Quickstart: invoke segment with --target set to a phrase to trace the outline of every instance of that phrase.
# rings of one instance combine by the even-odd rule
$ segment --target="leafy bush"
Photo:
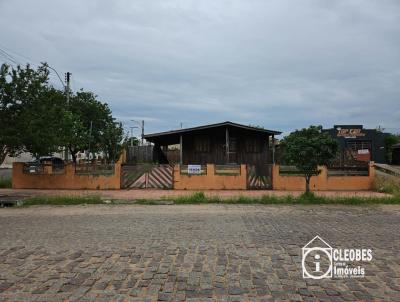
[[[181,196],[174,199],[175,204],[176,203],[183,204],[189,204],[208,203],[219,203],[220,201],[221,200],[217,197],[206,197],[204,193],[202,192],[196,192],[192,194],[187,196]]]
[[[12,188],[12,179],[10,178],[1,178],[0,176],[0,188]]]
[[[375,177],[374,184],[374,188],[376,191],[385,193],[394,194],[400,195],[400,178],[398,177],[387,175],[388,176],[378,175]]]

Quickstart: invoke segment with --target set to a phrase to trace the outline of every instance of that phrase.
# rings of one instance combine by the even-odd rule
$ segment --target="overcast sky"
[[[72,72],[72,89],[82,88],[93,91],[112,108],[114,116],[123,121],[126,128],[133,125],[130,119],[145,119],[147,132],[179,129],[181,121],[185,127],[229,120],[286,132],[313,124],[321,124],[325,127],[331,127],[335,124],[360,124],[374,128],[380,125],[392,131],[400,132],[400,0],[290,1],[249,0],[237,1],[207,0],[180,1],[156,0],[135,1],[131,0],[111,1],[0,0],[0,48],[9,52],[19,63],[46,61],[62,75],[67,71]],[[51,82],[58,87],[62,87],[54,74]],[[0,63],[6,60],[0,55]]]

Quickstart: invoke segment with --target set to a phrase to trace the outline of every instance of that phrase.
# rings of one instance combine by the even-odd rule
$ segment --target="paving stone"
[[[0,209],[0,228],[2,232],[0,243],[0,301],[214,301],[273,301],[278,300],[301,301],[400,301],[400,265],[397,258],[400,245],[398,238],[400,206],[391,206],[389,211],[384,207],[328,206],[203,205],[199,206],[128,206],[106,207],[93,206],[81,207],[42,207],[14,209]],[[301,263],[301,248],[318,233],[335,247],[361,247],[373,249],[373,260],[368,263],[362,263],[366,271],[366,278],[311,280],[302,278]],[[374,232],[370,232],[370,226],[374,226]]]

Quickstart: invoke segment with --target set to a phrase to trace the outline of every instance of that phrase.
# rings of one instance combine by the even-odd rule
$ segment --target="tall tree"
[[[0,68],[0,163],[3,162],[7,154],[15,154],[24,150],[23,134],[28,126],[30,120],[26,120],[22,117],[24,109],[34,102],[43,97],[43,94],[47,93],[48,87],[48,79],[49,73],[47,65],[43,64],[36,69],[32,69],[29,64],[23,67],[19,66],[13,68],[3,63]]]
[[[69,112],[66,122],[68,130],[65,131],[64,139],[64,143],[68,148],[72,156],[74,162],[76,162],[76,154],[80,151],[88,150],[90,152],[102,151],[102,144],[103,138],[110,126],[114,121],[108,105],[97,100],[97,96],[92,93],[81,90],[74,95],[71,96],[67,111]]]
[[[389,134],[385,136],[385,157],[388,163],[391,163],[392,161],[392,146],[400,142],[400,137],[399,135]]]
[[[282,142],[285,150],[284,156],[287,163],[296,166],[304,175],[306,183],[306,193],[310,192],[310,180],[313,175],[317,175],[321,172],[318,168],[318,166],[329,165],[335,158],[338,148],[338,142],[327,133],[322,131],[322,126],[311,126],[308,128],[302,128],[304,129],[294,131],[284,138]]]
[[[101,138],[100,147],[104,153],[108,162],[116,162],[119,158],[123,149],[124,137],[123,129],[121,123],[118,123],[113,120],[112,122],[108,123],[106,128]]]
[[[120,154],[123,131],[121,126],[115,123],[108,105],[97,100],[97,96],[91,92],[87,92],[82,90],[72,95],[67,105],[65,93],[54,88],[48,83],[49,72],[48,65],[43,64],[35,70],[29,66],[12,68],[3,64],[0,69],[0,163],[2,163],[7,154],[16,154],[23,151],[29,152],[36,156],[49,155],[67,145],[75,163],[76,155],[79,151],[89,150],[91,152],[103,151],[110,161],[116,160]]]
[[[23,150],[29,152],[38,158],[39,156],[50,155],[55,152],[60,151],[63,141],[63,134],[65,127],[65,117],[66,113],[65,108],[66,99],[64,93],[51,87],[48,87],[46,91],[43,91],[39,97],[28,102],[24,105],[21,111],[20,117],[23,130],[20,134],[20,138],[23,146]]]

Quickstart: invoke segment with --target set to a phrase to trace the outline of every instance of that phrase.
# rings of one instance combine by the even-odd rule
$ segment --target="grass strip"
[[[332,197],[318,196],[312,193],[305,193],[296,197],[291,195],[283,196],[277,196],[265,195],[261,197],[254,197],[240,196],[231,198],[223,199],[216,196],[207,196],[202,192],[197,192],[190,195],[173,198],[164,198],[164,200],[170,200],[174,202],[174,204],[208,204],[212,203],[229,204],[306,204],[342,204],[346,205],[389,204],[400,204],[400,195],[384,197]],[[161,201],[146,199],[136,200],[136,204],[159,205]]]
[[[312,193],[305,193],[299,196],[291,196],[293,195],[281,196],[266,195],[259,197],[250,197],[242,195],[237,197],[227,198],[227,199],[216,196],[207,196],[202,192],[197,192],[190,195],[177,197],[173,198],[167,197],[160,199],[139,199],[134,201],[135,204],[150,205],[186,204],[281,204],[285,205],[296,204],[310,205],[315,204],[324,205],[322,204],[331,205],[335,204],[348,205],[362,205],[385,204],[400,204],[400,195],[396,195],[380,197],[332,197],[318,196]],[[36,197],[25,199],[23,203],[24,206],[37,205],[68,205],[91,204],[103,204],[105,203],[100,196],[87,196],[83,197],[65,196],[51,196],[47,197]],[[114,204],[120,203],[123,204],[131,204],[133,201],[119,202],[111,201],[107,203]]]
[[[87,196],[83,197],[77,196],[50,196],[46,197],[34,197],[26,199],[23,202],[23,206],[40,205],[69,205],[90,204],[102,204],[103,202],[100,196]]]

